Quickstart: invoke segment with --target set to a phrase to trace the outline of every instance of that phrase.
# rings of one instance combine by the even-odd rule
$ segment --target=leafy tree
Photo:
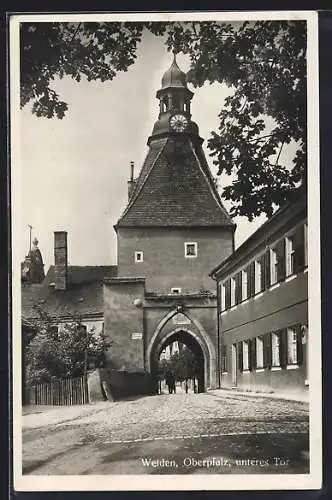
[[[89,80],[111,81],[119,71],[126,71],[136,58],[136,50],[144,29],[148,29],[156,35],[164,37],[167,48],[188,54],[191,64],[187,79],[195,86],[201,86],[207,82],[218,82],[232,88],[232,93],[224,103],[216,103],[216,112],[224,105],[219,113],[220,123],[217,131],[213,131],[207,144],[220,174],[232,175],[232,182],[224,188],[222,196],[232,202],[231,216],[244,215],[251,219],[263,213],[270,217],[275,206],[279,206],[306,188],[306,23],[302,21],[259,21],[238,23],[207,22],[137,23],[21,23],[21,106],[33,101],[32,111],[38,116],[63,118],[68,106],[63,102],[50,86],[53,78],[67,75],[79,81],[83,75]],[[297,145],[292,165],[284,164],[282,152],[291,143]]]
[[[170,373],[174,376],[175,380],[181,381],[181,382],[188,379],[192,379],[196,377],[198,368],[197,363],[195,356],[191,350],[184,346],[182,350],[173,354],[170,359],[164,362],[164,374]]]
[[[72,317],[67,323],[63,324],[58,328],[48,313],[38,308],[38,317],[35,322],[36,334],[26,348],[27,378],[27,383],[34,384],[50,381],[53,377],[57,378],[74,377],[84,375],[90,362],[97,366],[103,365],[105,352],[110,346],[102,332],[97,334],[93,328],[89,330],[82,325],[80,318]]]

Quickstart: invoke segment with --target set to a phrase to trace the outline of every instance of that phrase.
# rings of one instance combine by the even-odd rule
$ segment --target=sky
[[[167,51],[162,39],[146,32],[138,49],[137,59],[127,72],[119,73],[113,81],[103,82],[76,82],[68,78],[55,81],[53,87],[70,107],[62,120],[56,119],[38,118],[31,113],[31,107],[27,106],[21,110],[21,159],[20,163],[21,205],[20,252],[23,260],[29,249],[29,225],[33,225],[32,238],[37,237],[43,257],[46,271],[54,262],[53,231],[64,230],[68,232],[68,259],[70,265],[116,265],[116,234],[113,227],[126,206],[130,161],[135,161],[135,176],[139,173],[147,152],[147,140],[158,117],[158,101],[155,95],[161,84],[161,77],[172,63],[172,54]],[[218,114],[223,107],[224,99],[231,91],[225,86],[218,84],[206,84],[203,88],[193,89],[192,119],[198,124],[208,162],[214,175],[216,171],[206,146],[208,137],[218,126]],[[234,219],[237,224],[235,243],[237,247],[264,222],[263,216],[250,223],[243,216]],[[189,68],[189,61],[182,53],[176,58],[181,69],[186,72]],[[229,180],[222,177],[218,181],[220,186],[228,184]],[[225,203],[226,209],[231,207]]]

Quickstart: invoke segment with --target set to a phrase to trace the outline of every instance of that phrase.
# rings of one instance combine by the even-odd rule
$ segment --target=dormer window
[[[177,287],[175,288],[171,288],[171,293],[174,294],[181,294],[182,290],[182,289]]]
[[[143,252],[141,251],[135,251],[135,263],[138,263],[143,262]]]
[[[197,242],[186,242],[185,245],[185,257],[188,258],[196,258],[197,256]]]

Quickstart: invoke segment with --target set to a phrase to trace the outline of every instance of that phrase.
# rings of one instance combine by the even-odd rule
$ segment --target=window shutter
[[[255,370],[256,366],[256,339],[254,338],[250,340],[249,345],[249,367],[250,371],[251,371]]]
[[[250,295],[251,297],[255,295],[255,263],[253,260],[249,266],[250,274],[249,272],[250,288]]]
[[[301,325],[297,325],[296,328],[297,347],[297,364],[300,365],[303,363],[303,355],[302,336]]]
[[[280,356],[280,366],[284,368],[285,367],[287,366],[287,354],[288,344],[287,333],[287,329],[283,329],[279,331]]]
[[[264,270],[265,282],[265,286],[264,288],[266,289],[270,287],[271,280],[270,261],[270,249],[269,249],[265,252],[264,259]]]
[[[277,282],[281,281],[285,279],[285,239],[284,239],[278,243],[276,247],[277,259],[278,265],[277,263],[278,268],[277,269]]]
[[[227,372],[227,349],[224,343],[221,347],[221,352],[222,360],[221,367],[222,371]]]
[[[231,288],[231,283],[230,279],[228,279],[225,284],[225,309],[226,309],[230,308],[231,302],[231,291],[230,286]]]
[[[265,289],[265,272],[266,274],[265,265],[265,255],[262,255],[259,260],[259,261],[261,265],[261,291],[264,291]]]
[[[247,266],[245,270],[246,270],[247,276],[247,298],[250,298],[251,296],[251,287],[250,270],[250,266],[251,265]]]
[[[271,368],[272,362],[272,356],[271,337],[271,333],[268,333],[263,336],[263,364],[264,368]]]
[[[243,369],[243,346],[242,342],[239,342],[238,345],[238,361],[239,369],[242,373]]]
[[[294,234],[293,238],[294,258],[294,271],[295,273],[299,271],[304,268],[305,262],[304,236],[304,226],[302,225]]]
[[[242,274],[240,271],[236,276],[236,284],[235,299],[235,303],[238,304],[241,302],[242,298]]]

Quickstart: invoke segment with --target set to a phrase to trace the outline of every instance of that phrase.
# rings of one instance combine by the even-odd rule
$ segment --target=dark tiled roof
[[[74,285],[78,284],[89,283],[97,281],[102,281],[106,277],[113,277],[117,276],[117,266],[68,266],[68,281],[69,285]],[[48,285],[55,282],[55,266],[50,266],[44,280],[44,284]]]
[[[215,187],[201,147],[196,151],[188,138],[176,139],[170,137],[151,142],[150,149],[137,182],[135,190],[124,213],[118,222],[118,226],[168,226],[173,227],[190,226],[234,226],[233,222],[223,205]]]
[[[99,314],[103,314],[103,291],[102,282],[105,277],[115,277],[117,273],[117,266],[68,266],[68,273],[69,278],[67,291],[57,290],[52,285],[54,282],[54,266],[51,266],[42,284],[22,284],[22,316],[27,321],[36,317],[36,306],[41,308],[46,311],[52,316],[63,317],[69,317],[73,315],[77,315],[81,317]]]

